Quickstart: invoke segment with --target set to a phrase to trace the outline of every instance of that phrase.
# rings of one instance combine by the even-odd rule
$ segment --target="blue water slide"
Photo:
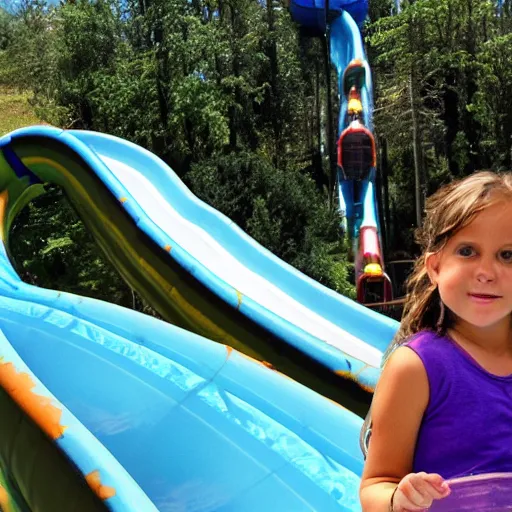
[[[358,511],[357,490],[362,461],[356,441],[362,420],[341,407],[231,349],[142,314],[90,299],[62,293],[50,308],[35,297],[33,302],[0,296],[0,381],[9,368],[13,370],[6,388],[22,410],[44,430],[43,412],[34,410],[34,401],[24,400],[14,375],[31,381],[30,395],[41,402],[41,409],[58,411],[54,447],[73,461],[67,472],[85,476],[95,473],[101,477],[101,490],[91,483],[91,489],[101,497],[104,508],[84,507],[79,510],[109,510],[117,512],[145,512],[178,510],[211,511]],[[2,417],[0,441],[0,471],[16,491],[5,510],[50,512],[75,509],[77,494],[62,490],[70,477],[52,472],[51,456],[40,448],[40,436],[26,434],[30,427],[11,411]],[[84,320],[77,313],[82,307],[101,318],[109,318],[109,329]],[[4,251],[1,256],[3,276],[10,267]],[[5,397],[0,392],[0,409],[3,414]],[[42,471],[49,475],[46,480],[38,476]],[[49,505],[48,494],[55,496]]]
[[[343,11],[340,15],[331,22],[330,29],[330,37],[331,61],[337,72],[338,78],[338,87],[340,99],[340,112],[338,122],[338,135],[348,126],[347,115],[347,99],[343,94],[343,85],[342,81],[344,72],[350,62],[357,59],[362,61],[365,71],[365,81],[361,91],[361,99],[363,107],[363,116],[364,125],[373,131],[373,89],[371,72],[367,60],[360,30],[358,26],[352,17],[347,11]]]
[[[371,72],[366,58],[361,29],[368,13],[368,1],[330,1],[327,6],[327,2],[316,0],[291,0],[290,11],[296,22],[308,28],[311,35],[329,37],[330,61],[337,71],[340,108],[339,111],[337,141],[340,146],[352,130],[357,130],[373,141],[373,151],[375,156],[375,143],[373,133],[373,93]],[[381,283],[383,292],[379,300],[390,300],[392,295],[390,278],[385,274],[377,201],[376,172],[375,161],[361,178],[356,179],[346,174],[339,163],[337,173],[337,195],[339,210],[343,214],[342,229],[352,242],[355,262],[355,275],[359,301],[367,303],[363,283],[372,281]],[[354,124],[353,114],[347,116],[349,100],[344,82],[345,73],[350,67],[364,70],[364,80],[358,84],[357,91],[362,107],[356,123]],[[343,157],[345,149],[339,147],[339,158]]]
[[[377,201],[376,174],[377,170],[374,166],[370,171],[367,178],[357,182],[345,178],[338,166],[338,192],[339,208],[346,215],[345,228],[349,230],[354,246],[354,254],[356,254],[356,279],[364,273],[364,254],[370,252],[377,254],[383,269],[382,246]],[[357,61],[361,62],[364,69],[364,82],[360,91],[362,107],[362,116],[361,120],[365,128],[373,133],[373,88],[371,71],[366,56],[360,28],[348,11],[342,11],[340,15],[332,20],[329,33],[330,37],[330,55],[331,61],[337,72],[340,107],[340,112],[338,122],[338,137],[349,127],[350,120],[347,114],[348,98],[343,94],[344,88],[343,81],[344,73],[351,62]],[[365,240],[360,237],[361,233],[366,228],[374,231],[376,240],[372,248],[365,247]]]
[[[323,33],[326,28],[326,0],[292,0],[290,3],[290,11],[295,21],[302,26],[318,30]],[[329,16],[338,14],[343,10],[349,13],[359,26],[363,24],[367,17],[368,11],[368,0],[329,0]]]
[[[363,461],[357,445],[361,418],[302,385],[231,348],[243,338],[258,334],[262,352],[269,345],[286,345],[371,389],[378,377],[381,354],[396,329],[396,323],[326,289],[272,255],[221,214],[197,199],[162,161],[144,149],[117,138],[96,133],[34,127],[16,131],[0,139],[0,416],[0,484],[10,495],[7,512],[73,510],[70,503],[82,503],[80,510],[144,511],[181,509],[199,511],[308,510],[359,511],[357,489]],[[47,181],[61,186],[104,252],[131,286],[153,301],[169,317],[224,343],[218,344],[164,322],[114,305],[23,283],[9,261],[9,231],[20,208],[43,191]]]
[[[373,132],[373,92],[371,72],[366,57],[361,34],[357,24],[347,11],[343,11],[331,24],[330,35],[331,61],[337,72],[340,107],[340,113],[338,121],[338,136],[348,126],[347,113],[348,100],[341,92],[343,88],[342,80],[344,72],[350,62],[357,59],[363,62],[365,70],[365,82],[361,92],[361,100],[363,107],[363,117],[364,125]],[[375,178],[375,169],[373,169],[368,180],[364,181],[358,193],[359,199],[354,193],[354,181],[342,179],[340,172],[338,181],[339,191],[338,195],[340,208],[348,217],[352,217],[354,213],[353,207],[354,201],[358,200],[363,204],[361,226],[377,226],[378,212],[376,205]]]
[[[37,127],[18,131],[0,141],[0,145],[14,168],[17,161],[29,174],[40,173],[42,180],[52,180],[63,185],[79,210],[103,249],[134,289],[138,289],[170,321],[212,339],[237,347],[254,337],[257,347],[255,356],[279,345],[291,347],[333,373],[353,379],[366,388],[373,389],[378,378],[381,356],[396,331],[397,323],[362,306],[330,290],[302,274],[272,254],[244,233],[230,220],[195,197],[168,166],[149,152],[118,138],[91,132],[64,131],[46,127]],[[96,204],[99,200],[112,203],[108,215],[113,227],[107,229]],[[85,192],[78,188],[76,180],[84,182]],[[124,223],[122,231],[115,226],[118,221]],[[5,294],[16,295],[12,290],[6,289]],[[125,240],[132,235],[137,241]]]

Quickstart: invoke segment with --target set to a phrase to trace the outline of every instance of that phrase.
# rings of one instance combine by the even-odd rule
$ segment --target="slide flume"
[[[372,391],[378,378],[381,355],[397,329],[397,323],[329,290],[280,260],[248,236],[226,217],[199,200],[187,189],[171,169],[151,153],[118,138],[91,132],[63,131],[45,126],[18,131],[3,139],[2,144],[6,162],[17,182],[29,184],[16,201],[15,210],[38,191],[38,183],[50,181],[62,186],[97,242],[132,288],[140,292],[166,320],[211,339],[232,346],[258,359],[267,361],[286,374],[336,400],[341,384],[337,376],[352,379],[365,389]]]
[[[2,243],[0,247],[0,405],[3,419],[0,435],[0,484],[8,490],[9,503],[1,505],[7,510],[170,510],[270,510],[279,503],[279,510],[358,510],[357,487],[363,464],[357,441],[362,421],[358,416],[231,348],[246,348],[244,335],[257,333],[257,349],[265,352],[267,345],[282,354],[287,346],[323,367],[343,360],[345,372],[368,388],[375,384],[383,344],[379,336],[392,336],[395,324],[318,285],[271,255],[223,216],[195,198],[166,165],[149,152],[114,137],[87,132],[68,132],[47,127],[35,127],[18,131],[0,139],[0,206]],[[169,320],[221,341],[220,345],[156,319],[117,306],[23,283],[12,267],[8,254],[8,233],[16,215],[27,202],[43,192],[46,181],[61,185],[98,243],[130,285],[144,295]],[[256,302],[267,293],[282,303],[293,285],[313,296],[306,304],[293,294],[279,315]],[[309,325],[292,323],[294,314],[304,317],[330,339],[324,341],[304,330]],[[333,314],[335,310],[348,321],[355,315],[357,333],[366,333],[369,341],[364,343]],[[221,260],[227,257],[233,274],[241,277],[240,284],[223,281]],[[311,304],[311,299],[334,310],[325,319]],[[244,278],[259,288],[254,296]],[[276,275],[260,271],[269,267]]]

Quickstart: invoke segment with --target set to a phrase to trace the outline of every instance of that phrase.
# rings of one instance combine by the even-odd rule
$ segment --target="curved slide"
[[[357,443],[362,420],[342,407],[227,346],[213,342],[156,319],[100,301],[23,284],[8,260],[8,233],[17,212],[49,182],[61,185],[97,240],[128,282],[154,303],[168,317],[234,344],[248,328],[267,335],[259,342],[296,343],[296,350],[319,346],[318,360],[325,362],[339,352],[348,363],[351,351],[362,357],[368,355],[378,365],[379,349],[348,332],[326,344],[285,318],[295,311],[329,335],[344,329],[295,299],[287,304],[286,293],[293,282],[322,306],[331,305],[347,320],[355,316],[369,337],[391,336],[394,326],[329,292],[277,260],[222,216],[193,197],[166,165],[149,153],[120,139],[93,133],[62,131],[44,126],[17,131],[0,139],[0,418],[0,506],[4,512],[111,511],[133,512],[160,511],[355,511],[359,510],[357,491],[363,460]],[[229,260],[230,273],[250,281],[261,295],[249,296],[251,287],[237,288],[221,279],[217,252]],[[281,317],[255,301],[265,293],[286,304]],[[264,279],[263,267],[281,271],[283,281]],[[289,332],[296,334],[289,342],[283,335]],[[269,325],[257,327],[263,317]]]
[[[396,330],[396,323],[320,285],[277,258],[245,234],[227,218],[193,196],[169,167],[151,153],[118,138],[91,132],[63,131],[46,127],[36,127],[15,132],[0,141],[9,172],[3,179],[13,181],[19,197],[11,198],[15,212],[35,194],[40,193],[41,183],[49,181],[61,185],[100,246],[132,288],[138,291],[169,322],[238,349],[255,358],[269,362],[282,372],[335,399],[342,385],[336,376],[349,377],[365,389],[373,390],[378,377],[381,355]],[[15,293],[5,290],[8,295],[18,297]]]
[[[155,319],[102,302],[39,289],[31,301],[0,297],[0,506],[3,512],[92,512],[215,511],[230,512],[271,510],[316,511],[358,511],[357,489],[362,463],[356,439],[362,420],[336,404],[232,350]],[[6,255],[2,250],[2,277],[27,295],[31,289],[9,277]],[[100,326],[82,318],[81,311],[97,318]],[[53,306],[41,305],[45,299]]]

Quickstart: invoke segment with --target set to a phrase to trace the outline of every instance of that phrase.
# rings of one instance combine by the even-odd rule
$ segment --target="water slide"
[[[327,368],[351,374],[363,386],[374,386],[381,353],[395,330],[395,323],[329,291],[274,257],[220,214],[195,198],[161,160],[135,145],[113,137],[90,132],[64,131],[49,127],[31,127],[0,138],[0,207],[2,243],[0,247],[0,400],[2,418],[12,419],[0,425],[0,463],[3,487],[9,490],[10,505],[1,505],[7,510],[179,510],[278,510],[330,510],[357,510],[357,484],[363,461],[357,443],[361,420],[354,414],[231,348],[235,347],[258,356],[268,354],[266,344],[282,356],[287,346]],[[97,242],[129,284],[147,298],[168,320],[222,342],[218,345],[169,324],[117,306],[23,283],[11,265],[7,237],[17,213],[29,201],[43,192],[47,182],[60,184]],[[80,471],[71,473],[63,451]],[[66,487],[66,493],[50,492],[52,488]],[[246,348],[251,335],[257,342]]]
[[[16,170],[19,182],[30,184],[13,207],[16,211],[41,188],[40,182],[51,181],[62,186],[96,241],[132,288],[138,291],[169,322],[242,351],[251,356],[268,362],[284,373],[333,398],[341,388],[341,377],[352,379],[365,389],[372,390],[378,377],[381,355],[396,330],[396,323],[320,285],[277,258],[245,234],[227,218],[193,196],[171,169],[151,153],[123,140],[91,132],[63,131],[46,127],[36,127],[15,132],[3,140],[3,152],[9,167]]]
[[[337,71],[339,93],[337,190],[338,206],[344,216],[343,229],[353,246],[356,276],[357,300],[362,303],[375,303],[386,302],[392,299],[392,288],[390,280],[385,271],[378,213],[376,186],[377,177],[375,140],[373,134],[373,96],[371,72],[366,57],[360,29],[367,17],[369,3],[365,0],[292,0],[290,8],[293,18],[313,36],[328,37],[331,63]]]
[[[357,490],[362,462],[356,439],[362,420],[335,403],[231,349],[142,314],[91,299],[31,287],[19,281],[13,273],[3,244],[0,249],[2,292],[8,288],[18,291],[18,299],[0,295],[0,509],[4,512],[156,512],[187,511],[200,512],[321,511],[343,512],[358,511]],[[8,195],[2,194],[2,226],[6,226]]]
[[[366,57],[359,26],[348,11],[344,10],[330,23],[330,53],[331,61],[338,73],[338,87],[340,102],[340,111],[338,123],[339,144],[338,153],[341,161],[342,151],[348,148],[341,148],[346,135],[356,132],[367,133],[373,145],[373,160],[360,179],[350,179],[338,165],[338,196],[340,210],[344,212],[347,224],[346,229],[350,230],[354,246],[358,299],[362,302],[384,302],[392,299],[391,283],[385,272],[379,219],[376,187],[377,176],[375,143],[373,133],[373,93],[371,72]],[[356,121],[350,110],[351,96],[348,88],[354,84],[355,97],[360,100],[361,110]],[[350,71],[355,75],[351,82]]]
[[[71,510],[151,511],[358,510],[357,489],[363,461],[358,446],[361,418],[266,366],[271,366],[333,398],[347,377],[371,393],[378,378],[381,355],[396,330],[397,324],[323,287],[272,255],[224,216],[195,198],[169,167],[152,154],[126,141],[95,133],[32,126],[0,138],[0,405],[2,421],[0,425],[0,507],[6,512]],[[170,324],[107,303],[23,284],[9,259],[8,235],[17,213],[32,199],[43,193],[45,182],[60,185],[101,248],[131,287],[143,295]],[[240,352],[269,363],[261,365]]]

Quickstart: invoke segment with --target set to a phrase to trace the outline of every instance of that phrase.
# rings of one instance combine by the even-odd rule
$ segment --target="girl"
[[[408,294],[401,327],[388,354],[394,352],[385,365],[372,404],[372,432],[360,490],[363,512],[401,512],[427,509],[433,501],[447,496],[450,491],[445,479],[479,473],[512,472],[512,174],[498,175],[488,172],[481,172],[442,188],[427,201],[424,225],[417,235],[423,250],[408,284]]]

